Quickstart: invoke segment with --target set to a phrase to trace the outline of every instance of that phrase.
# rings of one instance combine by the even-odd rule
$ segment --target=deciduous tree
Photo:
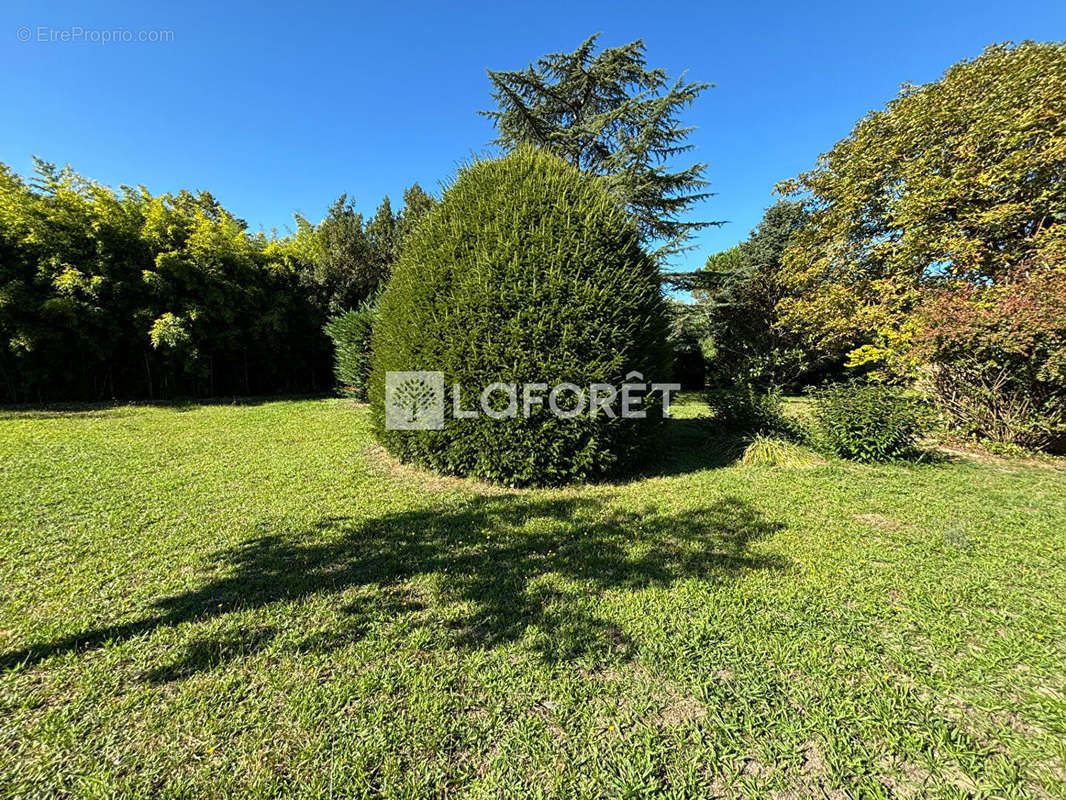
[[[844,352],[866,342],[863,358],[874,359],[906,323],[924,285],[943,282],[998,283],[1019,263],[1060,265],[1066,257],[1066,48],[1066,43],[1027,43],[990,46],[980,57],[951,66],[939,81],[917,86],[908,85],[882,110],[869,113],[808,172],[779,186],[784,193],[806,195],[812,213],[785,256],[785,276],[791,290],[781,305],[785,323],[810,335],[822,350]]]

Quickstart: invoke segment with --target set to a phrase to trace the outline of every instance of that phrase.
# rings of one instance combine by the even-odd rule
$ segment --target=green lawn
[[[165,797],[1056,797],[1066,796],[1066,468],[999,460],[874,467],[833,462],[790,468],[728,466],[690,419],[670,422],[667,455],[637,480],[561,490],[513,492],[437,477],[394,464],[373,445],[366,409],[336,400],[0,413],[0,796]]]

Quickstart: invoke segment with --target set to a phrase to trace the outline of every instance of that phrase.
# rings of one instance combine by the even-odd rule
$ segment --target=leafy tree
[[[805,193],[812,213],[785,257],[785,280],[791,290],[782,303],[783,322],[807,335],[824,352],[845,352],[866,343],[857,361],[879,360],[897,341],[925,285],[944,282],[998,283],[1019,263],[1061,264],[1066,255],[1066,92],[1066,43],[1027,43],[990,46],[980,57],[951,66],[939,81],[918,86],[906,85],[884,109],[870,113],[810,171],[778,187],[787,194]]]
[[[710,256],[704,268],[692,276],[693,293],[708,306],[709,329],[714,351],[710,367],[714,381],[729,384],[752,384],[763,387],[778,386],[797,380],[811,364],[794,336],[779,326],[776,307],[788,294],[780,276],[782,257],[792,238],[805,222],[806,214],[802,203],[781,201],[767,210],[762,220],[747,240],[727,250]]]
[[[659,253],[677,252],[690,232],[709,223],[685,221],[682,216],[696,201],[705,198],[704,163],[672,170],[670,160],[693,148],[684,142],[693,128],[680,125],[680,115],[710,84],[670,79],[662,69],[648,69],[642,40],[595,53],[598,35],[591,36],[571,53],[549,53],[520,71],[488,71],[498,109],[479,112],[493,120],[499,135],[494,142],[508,152],[525,143],[549,150],[585,172],[603,177],[605,186],[633,215],[645,240],[664,241]]]

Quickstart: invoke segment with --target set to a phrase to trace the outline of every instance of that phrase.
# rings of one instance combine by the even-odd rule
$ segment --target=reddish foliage
[[[1066,271],[1045,269],[1015,269],[1004,281],[988,286],[969,285],[930,293],[919,309],[919,330],[914,343],[916,359],[930,366],[931,390],[956,423],[973,435],[1034,447],[1060,447],[1066,444]]]

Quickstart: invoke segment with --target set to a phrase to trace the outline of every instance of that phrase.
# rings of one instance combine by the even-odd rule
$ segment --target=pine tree
[[[685,249],[683,243],[692,230],[714,223],[683,221],[684,213],[696,202],[710,195],[699,190],[707,184],[702,175],[707,165],[698,163],[672,172],[668,161],[693,148],[684,142],[693,128],[679,125],[680,112],[711,84],[671,80],[662,69],[647,69],[642,40],[595,53],[598,34],[590,37],[572,53],[551,53],[519,71],[488,71],[498,109],[479,112],[494,121],[499,136],[493,142],[508,152],[525,143],[550,150],[586,172],[603,177],[608,190],[631,211],[646,242],[661,242],[658,254],[664,256]]]

